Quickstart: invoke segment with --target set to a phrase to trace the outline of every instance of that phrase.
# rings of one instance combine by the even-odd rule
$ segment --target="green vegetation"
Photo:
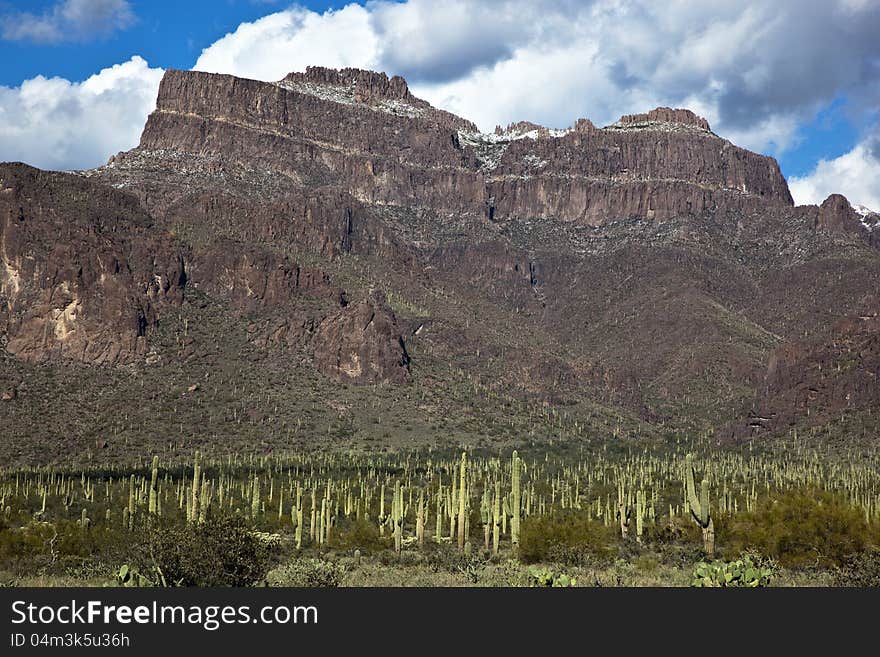
[[[531,585],[541,587],[571,587],[576,585],[576,579],[564,573],[557,573],[545,567],[540,567],[533,565],[528,568],[529,581]]]
[[[782,571],[773,581],[854,581],[856,564],[879,548],[880,514],[877,453],[836,460],[801,446],[781,452],[754,449],[715,451],[705,444],[676,442],[655,447],[627,442],[570,441],[544,445],[523,445],[516,453],[482,450],[418,450],[371,454],[334,452],[254,456],[194,454],[191,460],[164,461],[145,454],[140,464],[71,471],[47,467],[0,470],[0,579],[60,578],[125,585],[198,586],[394,584],[393,574],[414,573],[421,585],[526,585],[541,583],[579,585],[688,584],[694,581],[749,585],[769,579],[764,559],[776,560]],[[707,549],[706,527],[712,527],[712,552]],[[694,473],[704,473],[698,494]]]
[[[731,562],[717,561],[710,563],[701,562],[697,564],[693,575],[694,579],[692,586],[697,587],[746,587],[755,588],[768,586],[773,578],[775,567],[773,563],[759,557],[753,560],[752,555],[746,554],[740,559]]]
[[[582,565],[596,561],[607,561],[617,554],[617,538],[614,528],[591,519],[589,514],[572,510],[567,510],[541,516],[536,515],[527,518],[523,523],[518,555],[524,563],[555,562],[572,565]]]
[[[811,564],[828,567],[841,565],[848,556],[862,552],[869,541],[869,524],[866,520],[866,513],[854,506],[840,493],[810,489],[785,491],[761,500],[751,512],[738,515],[729,521],[731,543],[756,550],[788,566],[806,566]]]

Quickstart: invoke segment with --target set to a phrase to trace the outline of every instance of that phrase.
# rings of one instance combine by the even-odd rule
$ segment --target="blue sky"
[[[624,114],[664,105],[689,107],[710,119],[714,130],[733,142],[777,157],[798,202],[816,202],[830,190],[846,192],[852,202],[880,205],[880,37],[880,0],[756,0],[752,2],[673,0],[662,7],[648,0],[551,0],[541,3],[512,0],[370,2],[365,5],[275,0],[0,0],[0,160],[21,159],[46,168],[95,167],[116,151],[134,146],[164,68],[195,68],[271,80],[310,64],[362,66],[404,75],[417,95],[477,122],[484,131],[522,118],[561,128],[584,115],[601,126]]]
[[[253,20],[291,4],[279,1],[257,0],[130,0],[128,4],[134,15],[133,22],[108,34],[99,34],[87,40],[53,42],[4,39],[0,40],[0,85],[17,86],[24,80],[38,75],[63,77],[72,80],[82,80],[102,69],[127,60],[133,55],[140,55],[154,67],[191,69],[202,50],[243,23]],[[36,15],[45,14],[58,4],[57,0],[0,0],[0,16],[25,12]],[[344,3],[305,2],[301,5],[322,11],[339,7]]]

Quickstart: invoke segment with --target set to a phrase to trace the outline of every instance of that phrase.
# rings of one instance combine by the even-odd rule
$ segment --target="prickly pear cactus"
[[[533,565],[528,568],[529,581],[531,586],[540,587],[571,587],[576,585],[576,579],[564,573],[556,573],[545,567],[540,567]]]
[[[701,562],[696,565],[693,575],[692,587],[765,587],[769,585],[774,575],[774,569],[771,563],[756,563],[749,555],[745,555],[739,560],[728,562],[718,560],[710,563]]]

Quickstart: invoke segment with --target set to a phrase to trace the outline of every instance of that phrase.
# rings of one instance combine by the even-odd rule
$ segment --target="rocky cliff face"
[[[6,164],[0,171],[0,333],[13,357],[30,361],[69,357],[89,363],[140,364],[157,344],[160,325],[177,334],[185,363],[234,356],[270,364],[271,375],[287,381],[301,364],[322,380],[357,384],[414,383],[446,400],[489,390],[492,397],[563,405],[581,425],[596,418],[588,402],[663,429],[730,427],[730,435],[758,435],[869,407],[877,400],[867,319],[846,330],[833,328],[843,318],[865,317],[876,311],[880,276],[879,215],[856,211],[837,194],[818,206],[795,207],[775,160],[737,147],[713,133],[707,121],[684,109],[658,108],[600,128],[584,118],[562,131],[522,121],[483,135],[473,124],[414,97],[403,79],[369,71],[312,68],[271,83],[197,72],[168,71],[138,147],[75,177]],[[187,313],[216,323],[202,330],[200,344],[175,325]],[[243,342],[224,342],[222,334],[236,331]]]
[[[7,351],[24,360],[46,360],[63,356],[87,363],[122,364],[143,360],[148,333],[167,309],[181,302],[186,279],[184,260],[168,234],[159,229],[132,196],[70,174],[46,173],[24,165],[0,164],[0,330],[5,338]]]
[[[156,111],[150,116],[138,150],[145,153],[173,150],[203,157],[217,155],[280,172],[303,184],[338,184],[364,203],[428,208],[500,219],[516,217],[553,218],[593,225],[623,218],[664,218],[687,212],[697,214],[724,206],[749,206],[759,203],[792,204],[787,187],[774,160],[738,148],[712,134],[706,121],[686,110],[657,109],[643,115],[627,116],[603,130],[582,119],[571,130],[553,131],[525,122],[482,136],[472,124],[413,97],[402,79],[350,68],[340,71],[313,67],[301,74],[292,74],[274,84],[206,73],[169,71],[162,80]]]
[[[409,357],[394,314],[388,306],[383,293],[373,292],[365,300],[341,311],[321,324],[315,338],[315,360],[319,370],[342,381],[358,384],[403,383],[409,379]]]
[[[778,348],[771,354],[765,375],[764,384],[746,421],[733,426],[732,437],[740,439],[777,432],[786,432],[802,423],[805,417],[812,418],[812,423],[817,424],[838,418],[853,410],[877,408],[880,403],[880,386],[876,383],[880,373],[880,321],[875,310],[871,314],[847,317],[835,323],[826,339],[807,341],[792,341]]]
[[[864,228],[859,220],[859,216],[845,197],[839,194],[831,194],[820,206],[814,223],[817,229],[835,232],[845,232],[855,234],[861,233]]]
[[[694,117],[690,123],[673,122],[683,111],[669,109],[668,113],[641,115],[670,119],[637,122],[634,117],[627,117],[607,128],[574,130],[557,137],[515,140],[508,145],[489,176],[489,191],[497,216],[546,217],[598,225],[610,220],[639,218],[661,219],[682,214],[699,214],[725,207],[743,208],[769,204],[793,204],[786,184],[774,160],[738,148],[709,132],[704,120]]]

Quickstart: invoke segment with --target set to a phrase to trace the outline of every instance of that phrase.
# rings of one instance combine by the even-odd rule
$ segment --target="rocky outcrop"
[[[840,194],[832,194],[821,205],[815,220],[815,229],[835,232],[858,233],[862,230],[858,215],[844,196]]]
[[[409,379],[409,358],[395,315],[387,305],[384,295],[378,292],[372,292],[367,299],[346,308],[319,325],[314,340],[314,357],[317,368],[325,374],[342,381],[359,384],[390,383],[403,383]]]
[[[369,71],[311,67],[304,73],[292,73],[276,84],[205,73],[168,71],[161,82],[156,111],[150,116],[138,150],[145,153],[180,152],[204,158],[216,156],[277,172],[304,186],[337,186],[367,205],[427,208],[501,220],[513,218],[554,218],[593,225],[624,218],[666,218],[680,214],[699,214],[726,206],[751,207],[758,203],[793,204],[785,182],[774,159],[738,148],[710,133],[708,123],[688,110],[659,108],[642,115],[630,115],[601,130],[584,118],[568,131],[553,131],[529,122],[515,123],[490,135],[481,135],[470,122],[433,107],[412,95],[403,79]]]
[[[187,152],[201,157],[222,154],[224,159],[278,172],[299,183],[311,186],[332,184],[343,188],[365,203],[417,205],[463,211],[481,208],[485,191],[479,174],[465,162],[469,156],[457,144],[456,130],[475,130],[471,123],[420,103],[391,98],[377,104],[383,85],[358,83],[363,79],[343,71],[338,78],[354,80],[353,86],[314,82],[328,76],[311,74],[270,83],[197,72],[167,71],[160,86],[156,110],[149,117],[138,150]],[[364,100],[358,96],[357,89],[373,89]],[[388,93],[400,86],[387,81]]]
[[[329,274],[318,268],[299,265],[267,248],[223,241],[206,252],[195,257],[189,272],[192,286],[218,298],[228,299],[239,312],[252,313],[268,308],[278,311],[291,308],[304,295],[312,298],[325,300],[334,306],[345,306],[347,302],[345,291],[331,284]]]
[[[618,125],[623,126],[645,126],[656,123],[667,123],[678,124],[696,127],[709,132],[710,128],[708,121],[704,118],[700,117],[688,109],[674,109],[666,107],[659,107],[646,113],[626,115],[622,116],[618,121]]]
[[[793,205],[787,185],[775,160],[736,147],[712,134],[704,120],[684,110],[667,110],[673,114],[669,117],[657,109],[643,117],[657,116],[691,121],[686,126],[697,125],[701,130],[669,128],[669,123],[651,123],[646,130],[632,128],[638,117],[598,130],[589,123],[578,122],[576,129],[557,137],[515,140],[508,145],[488,176],[488,188],[494,217],[551,217],[573,222],[600,225],[610,220],[638,218],[662,219],[684,214],[698,215],[729,207],[746,209],[770,204]]]
[[[792,341],[783,345],[772,353],[768,363],[764,385],[747,420],[734,426],[730,435],[735,438],[743,438],[775,432],[783,432],[805,421],[815,425],[849,412],[874,408],[880,405],[880,318],[875,311],[866,315],[847,317],[835,323],[829,335],[815,341]]]
[[[157,228],[132,196],[70,174],[43,172],[21,164],[4,164],[0,166],[0,332],[5,335],[7,351],[25,361],[41,361],[63,357],[91,364],[120,364],[140,361],[145,354],[147,335],[165,309],[181,302],[186,279],[184,259],[167,234]]]

